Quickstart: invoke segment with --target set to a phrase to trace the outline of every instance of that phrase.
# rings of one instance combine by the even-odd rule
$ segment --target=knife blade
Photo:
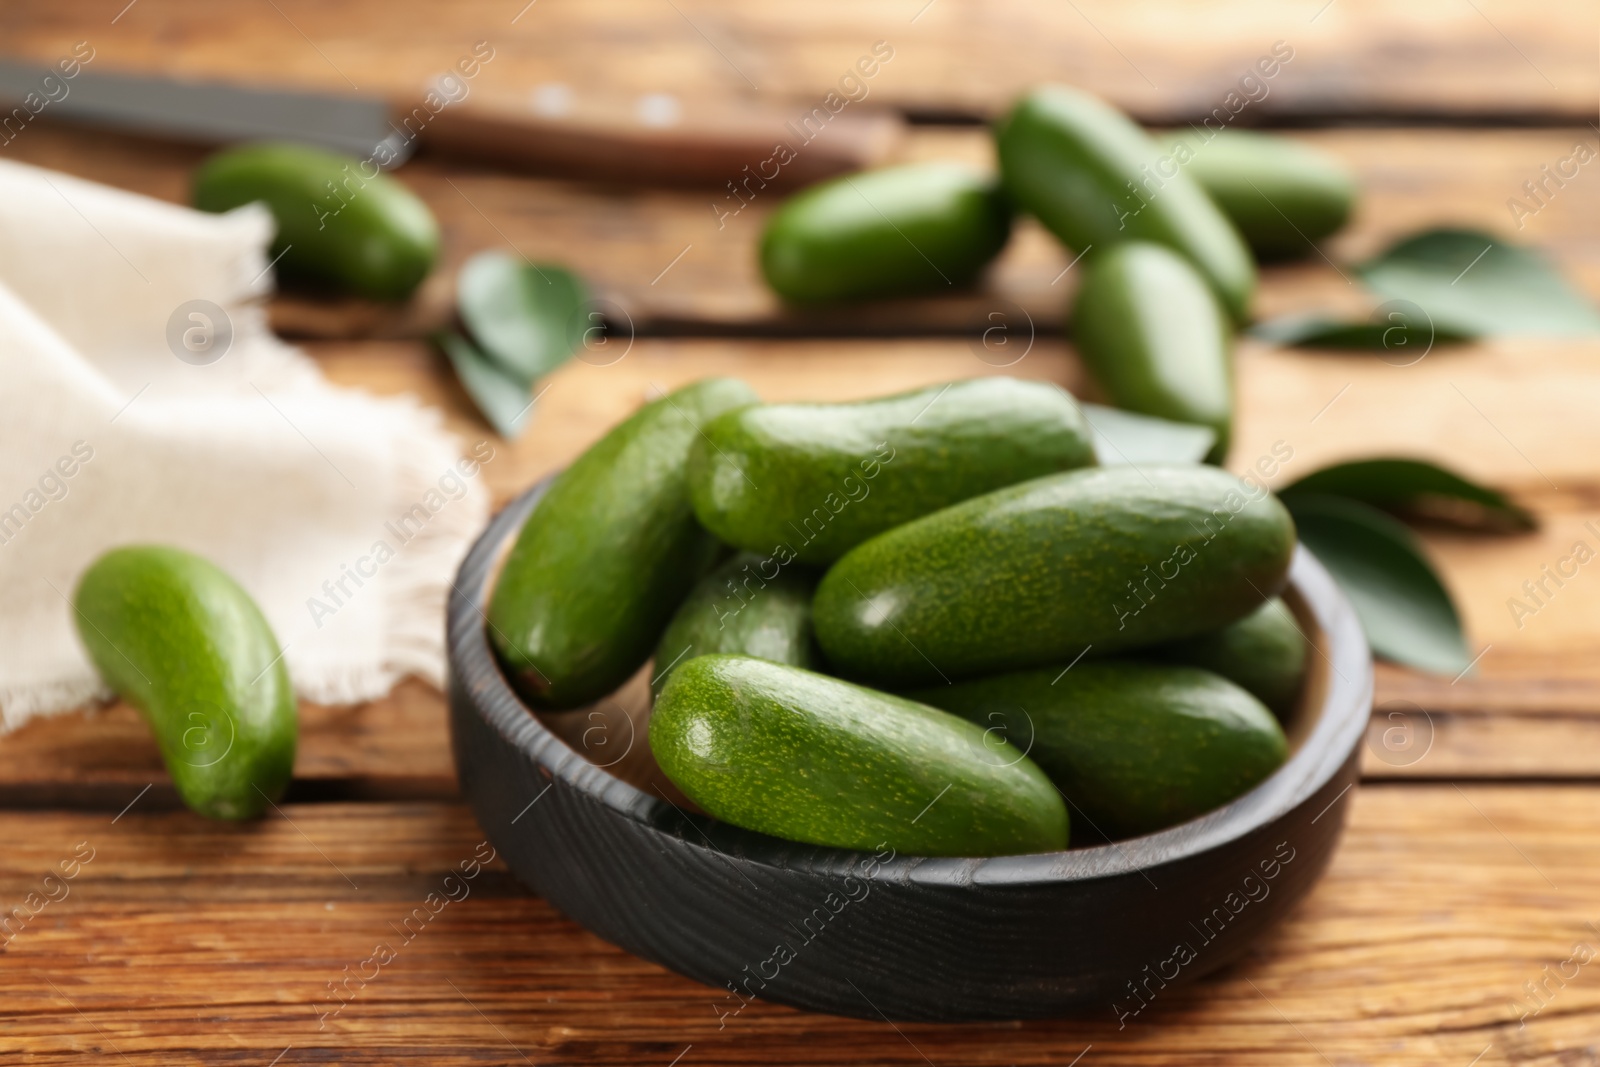
[[[0,99],[12,105],[39,89],[45,77],[52,76],[65,88],[65,95],[43,106],[43,113],[89,123],[206,142],[275,139],[289,139],[363,157],[392,134],[389,105],[381,99],[355,95],[346,96],[208,82],[188,82],[137,73],[83,69],[72,79],[63,79],[56,69],[9,57],[0,57]]]
[[[538,85],[524,92],[478,90],[459,100],[425,89],[406,99],[175,78],[128,71],[83,69],[47,107],[50,115],[78,122],[208,143],[272,139],[291,140],[378,161],[386,169],[401,165],[419,147],[451,157],[485,161],[535,173],[600,179],[630,184],[789,186],[876,165],[891,155],[904,129],[897,115],[862,108],[836,114],[820,107],[757,105],[742,100],[686,101],[665,92],[627,96],[554,84]],[[0,100],[7,111],[55,70],[23,59],[0,57]]]

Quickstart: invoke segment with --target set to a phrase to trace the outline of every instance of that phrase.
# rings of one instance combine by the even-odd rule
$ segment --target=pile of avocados
[[[491,600],[489,637],[513,685],[535,709],[579,708],[615,690],[652,658],[650,746],[662,771],[703,811],[733,825],[812,845],[924,855],[985,856],[1049,851],[1154,832],[1217,808],[1259,784],[1287,758],[1282,725],[1301,689],[1307,645],[1279,594],[1297,541],[1291,516],[1270,493],[1210,466],[1101,466],[1077,402],[1055,385],[991,377],[848,404],[762,404],[740,381],[704,380],[644,406],[555,479],[522,528]],[[787,200],[768,220],[759,253],[770,288],[794,305],[943,293],[976,280],[1008,241],[1017,211],[1030,213],[1085,264],[1071,316],[1078,351],[1103,392],[1119,407],[1214,430],[1213,464],[1225,457],[1233,421],[1232,334],[1248,318],[1257,258],[1289,256],[1345,224],[1355,185],[1336,163],[1287,140],[1211,128],[1158,141],[1105,102],[1068,87],[1046,86],[1026,94],[994,129],[998,177],[946,162],[891,167],[816,185]]]
[[[1272,494],[1211,466],[1101,466],[1077,401],[1055,384],[991,376],[861,402],[764,404],[739,380],[704,379],[647,403],[555,477],[521,528],[490,598],[487,635],[509,680],[532,708],[550,711],[583,707],[616,690],[653,658],[649,744],[662,771],[703,811],[727,823],[806,844],[929,856],[986,856],[1063,850],[1069,843],[1136,836],[1189,820],[1248,791],[1283,763],[1288,748],[1279,719],[1298,699],[1306,645],[1277,593],[1284,587],[1296,539],[1292,518]]]
[[[1349,220],[1357,183],[1337,161],[1294,141],[1256,132],[1202,125],[1182,134],[1155,139],[1119,110],[1090,94],[1065,86],[1042,86],[1025,95],[993,128],[997,176],[951,162],[912,163],[837,179],[803,190],[774,212],[763,234],[759,260],[769,288],[796,307],[899,296],[947,294],[977,279],[1008,242],[1016,212],[1032,215],[1070,253],[1079,283],[1069,314],[1077,350],[1106,398],[1125,410],[1210,427],[1216,434],[1213,463],[1226,455],[1233,416],[1232,335],[1248,321],[1256,280],[1255,260],[1304,256]]]

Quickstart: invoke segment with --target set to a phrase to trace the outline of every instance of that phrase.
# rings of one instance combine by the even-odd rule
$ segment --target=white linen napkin
[[[406,673],[443,682],[443,603],[456,565],[487,516],[487,494],[476,474],[494,451],[481,443],[465,458],[435,412],[408,398],[379,398],[328,384],[313,361],[269,333],[261,300],[273,284],[266,254],[274,223],[260,204],[222,215],[206,214],[37,168],[0,160],[0,731],[107,696],[77,640],[69,599],[83,570],[106,549],[126,543],[165,543],[199,553],[225,569],[252,594],[275,630],[299,695],[312,701],[340,704],[379,697]]]

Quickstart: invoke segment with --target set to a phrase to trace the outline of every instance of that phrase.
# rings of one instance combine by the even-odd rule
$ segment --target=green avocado
[[[1250,614],[1221,629],[1149,650],[1152,657],[1202,668],[1223,676],[1248,691],[1281,718],[1292,712],[1302,689],[1307,659],[1307,642],[1283,599],[1274,597]]]
[[[1095,463],[1091,431],[1075,400],[1055,384],[994,376],[950,383],[894,396],[851,403],[761,405],[730,412],[710,422],[689,453],[689,485],[696,516],[705,527],[730,545],[816,564],[828,564],[867,538],[956,502],[1035,477]]]
[[[168,546],[130,546],[111,550],[94,562],[79,580],[73,604],[80,637],[103,681],[147,718],[179,796],[190,809],[214,819],[243,819],[258,815],[283,795],[292,775],[297,735],[297,706],[279,644],[252,598],[225,572],[199,556]]]
[[[1288,751],[1285,737],[1275,718],[1248,692],[1220,676],[1195,668],[1134,662],[1086,661],[1074,665],[1007,674],[914,692],[913,698],[965,717],[1032,758],[1063,792],[1075,816],[1112,839],[1153,832],[1205,813],[1248,791],[1282,765]]]
[[[813,623],[823,653],[840,674],[887,687],[908,688],[1072,660],[1090,650],[1097,656],[1203,633],[1237,620],[1282,588],[1296,539],[1293,521],[1278,499],[1214,467],[1154,466],[1093,468],[1039,478],[966,501],[879,535],[851,550],[823,576],[813,603]]]
[[[658,696],[674,669],[686,660],[713,653],[735,653],[805,668],[818,666],[810,618],[810,604],[818,576],[811,569],[795,564],[784,566],[774,557],[749,552],[736,554],[697,583],[676,613],[655,649],[652,691]]]
[[[606,434],[555,479],[523,525],[496,584],[487,617],[491,642],[514,686],[531,704],[552,709],[580,707],[614,691],[644,664],[679,604],[715,559],[719,544],[696,523],[689,502],[684,472],[690,445],[708,419],[757,399],[747,385],[731,378],[699,381],[648,404]]]
[[[792,302],[818,302],[925,293],[943,293],[971,283],[1008,241],[1012,212],[995,179],[963,165],[939,162],[904,165],[840,177],[805,189],[783,203],[768,221],[760,245],[760,265],[769,286],[782,297]]]
[[[1069,821],[1063,800],[1041,770],[1023,754],[971,723],[928,706],[795,667],[737,655],[710,655],[686,661],[674,671],[654,709],[649,729],[650,746],[665,774],[706,813],[733,825],[808,844],[870,851],[886,846],[901,854],[936,856],[986,856],[1062,850],[1067,846]]]
[[[1251,131],[1196,129],[1162,137],[1163,148],[1207,193],[1232,222],[1256,254],[1265,260],[1314,255],[1317,242],[1343,228],[1353,210],[1357,189],[1353,176],[1340,162],[1322,152],[1285,137]]]
[[[376,163],[296,144],[265,143],[229,148],[208,158],[195,173],[193,205],[204,212],[223,212],[257,201],[264,202],[277,222],[277,234],[269,254],[274,258],[276,274],[286,286],[356,295],[384,301],[401,301],[411,294],[431,270],[439,248],[439,227],[427,206],[400,181],[380,170]]]
[[[1078,352],[1110,401],[1117,407],[1162,418],[1207,426],[1216,432],[1216,441],[1207,459],[1215,464],[1226,456],[1234,416],[1232,324],[1203,279],[1187,260],[1162,245],[1132,240],[1089,255],[1074,306],[1071,323]]]
[[[1200,270],[1236,322],[1246,322],[1257,277],[1250,252],[1229,220],[1191,177],[1162,151],[1159,145],[1125,115],[1090,94],[1062,86],[1044,86],[1025,95],[996,127],[995,136],[1003,184],[1010,196],[1074,252],[1102,251],[1122,241],[1139,239],[1166,245],[1190,260]]]

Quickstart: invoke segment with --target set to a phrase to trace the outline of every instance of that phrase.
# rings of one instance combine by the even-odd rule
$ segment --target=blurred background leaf
[[[1499,492],[1477,484],[1445,468],[1424,460],[1390,457],[1381,457],[1338,463],[1311,473],[1279,491],[1285,501],[1298,494],[1323,494],[1357,500],[1384,510],[1492,530],[1532,530],[1538,526],[1534,516]]]
[[[1600,334],[1600,312],[1539,254],[1526,247],[1509,244],[1481,231],[1440,227],[1405,238],[1356,268],[1369,288],[1387,297],[1412,301],[1425,310],[1437,330],[1473,334],[1524,334],[1568,336]]]
[[[485,419],[503,437],[515,440],[526,426],[532,405],[530,384],[506,371],[465,338],[453,332],[440,332],[432,338],[448,357],[462,386]]]
[[[1300,539],[1327,568],[1350,599],[1375,653],[1404,665],[1439,674],[1458,675],[1471,664],[1457,609],[1414,536],[1403,524],[1364,502],[1302,491],[1283,498],[1295,520]]]
[[[554,264],[535,264],[499,251],[478,254],[464,264],[457,278],[457,309],[460,319],[480,351],[510,373],[529,383],[551,372],[569,359],[582,343],[583,331],[589,324],[585,315],[590,299],[584,283],[575,273]]]

